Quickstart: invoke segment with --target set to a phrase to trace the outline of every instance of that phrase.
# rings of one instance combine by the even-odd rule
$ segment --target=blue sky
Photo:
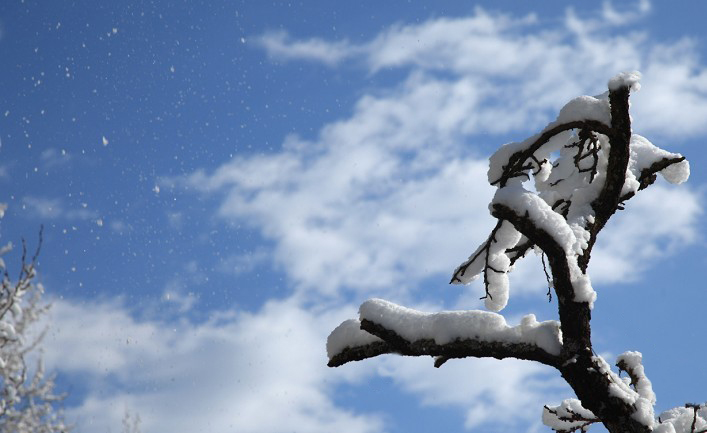
[[[595,349],[612,357],[626,350],[639,350],[658,396],[657,411],[706,398],[702,320],[706,297],[701,271],[705,265],[703,208],[707,98],[707,47],[704,3],[638,2],[593,4],[490,2],[342,3],[29,1],[10,0],[0,3],[0,189],[9,209],[0,224],[1,241],[34,240],[41,224],[45,225],[40,274],[53,305],[44,356],[69,396],[64,407],[80,432],[118,431],[125,410],[141,415],[143,431],[274,432],[549,431],[539,423],[542,406],[572,396],[555,372],[530,363],[488,360],[454,361],[434,370],[431,360],[387,357],[334,369],[326,369],[325,338],[340,321],[355,316],[358,304],[374,296],[426,310],[481,308],[481,286],[447,286],[450,274],[485,237],[493,223],[486,207],[493,191],[486,183],[487,158],[501,143],[522,139],[545,126],[574,95],[603,93],[608,78],[625,69],[643,71],[643,89],[632,97],[635,130],[667,150],[684,153],[692,163],[691,181],[677,188],[661,182],[639,196],[603,231],[589,271],[598,294],[593,323]],[[556,319],[556,304],[547,302],[540,261],[531,256],[514,273],[506,315],[511,322],[532,311],[542,320]]]

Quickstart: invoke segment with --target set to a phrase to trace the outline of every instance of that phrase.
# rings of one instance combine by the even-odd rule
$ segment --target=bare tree
[[[489,237],[453,274],[452,283],[465,284],[479,277],[483,278],[486,308],[499,312],[508,301],[508,274],[516,262],[532,250],[539,252],[549,265],[548,286],[557,296],[559,321],[536,322],[534,314],[526,316],[518,326],[508,326],[501,314],[485,311],[458,311],[427,314],[377,299],[370,300],[361,305],[359,319],[346,321],[332,332],[326,344],[331,367],[388,353],[413,356],[433,356],[435,368],[442,366],[448,359],[470,357],[514,358],[542,363],[557,369],[576,394],[577,398],[567,399],[558,406],[544,406],[542,419],[545,424],[558,432],[585,431],[591,424],[602,422],[611,433],[703,433],[707,432],[707,406],[690,404],[667,411],[657,418],[654,414],[655,395],[643,369],[640,352],[626,352],[617,358],[618,374],[592,349],[591,314],[596,296],[587,273],[593,247],[599,234],[610,218],[636,194],[654,183],[659,172],[670,183],[682,183],[689,177],[689,165],[683,156],[660,149],[643,137],[632,133],[629,106],[630,91],[639,89],[640,73],[622,73],[608,81],[608,92],[596,97],[583,96],[572,100],[561,110],[558,118],[539,133],[519,143],[510,143],[500,148],[490,159],[489,182],[498,188],[490,206],[491,214],[498,220]],[[534,181],[534,190],[524,188],[524,183]]]
[[[26,244],[22,241],[22,255],[20,272],[14,282],[1,257],[12,249],[12,243],[0,249],[0,273],[2,273],[2,284],[0,288],[0,433],[18,433],[22,432],[51,433],[66,432],[71,429],[64,421],[63,414],[55,405],[65,396],[54,393],[54,377],[46,375],[40,356],[34,356],[38,359],[33,369],[28,368],[27,363],[28,359],[37,348],[43,334],[32,339],[31,328],[47,310],[49,306],[40,302],[44,289],[40,283],[35,283],[36,273],[35,267],[42,240],[41,231],[38,246],[33,256],[28,259]],[[4,205],[0,204],[0,218],[5,209]]]

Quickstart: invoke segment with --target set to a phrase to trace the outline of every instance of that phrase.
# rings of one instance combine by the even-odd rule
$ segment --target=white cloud
[[[316,40],[317,52],[337,54],[313,55],[311,50],[301,50],[302,45],[313,44],[312,40],[299,41],[279,32],[278,44],[263,44],[270,56],[276,58],[318,60],[331,65],[344,58],[356,59],[372,73],[389,68],[410,68],[416,72],[455,74],[454,81],[469,80],[477,89],[483,89],[483,111],[465,111],[465,116],[484,119],[469,132],[507,132],[539,127],[548,120],[548,110],[555,111],[567,100],[580,94],[596,94],[605,90],[607,79],[621,71],[640,70],[644,73],[644,90],[635,97],[634,116],[642,132],[674,137],[689,137],[707,132],[707,124],[702,121],[707,113],[707,71],[699,58],[698,52],[688,39],[666,43],[653,41],[646,30],[638,31],[628,25],[640,25],[640,19],[650,12],[650,2],[641,0],[631,9],[619,11],[606,1],[599,14],[578,14],[568,9],[563,23],[547,23],[532,14],[518,19],[507,14],[491,13],[478,7],[471,17],[433,19],[417,24],[392,26],[367,42],[357,45],[348,42]]]
[[[29,211],[32,216],[44,219],[63,219],[69,221],[77,221],[94,220],[98,218],[98,214],[96,211],[89,209],[87,204],[83,204],[77,208],[68,208],[63,200],[56,198],[52,198],[29,196],[22,198],[22,209]]]
[[[649,267],[658,259],[673,252],[678,248],[696,242],[698,238],[698,217],[702,214],[701,195],[685,187],[667,187],[662,184],[656,184],[629,201],[625,210],[611,220],[600,236],[593,254],[589,270],[593,281],[600,283],[611,283],[623,281],[634,281],[640,278],[640,273]]]
[[[385,357],[335,369],[327,368],[324,341],[329,331],[344,318],[354,316],[354,308],[304,309],[295,298],[269,302],[254,313],[235,310],[215,313],[207,322],[164,322],[156,318],[135,318],[124,303],[114,300],[78,304],[56,299],[50,311],[52,325],[43,343],[47,368],[66,378],[78,377],[88,388],[78,405],[66,408],[69,421],[76,422],[78,433],[116,431],[126,411],[140,416],[143,431],[237,432],[276,433],[297,426],[298,431],[359,433],[388,431],[388,427],[381,413],[357,413],[342,407],[336,394],[342,384],[359,385],[375,374],[391,379],[403,390],[418,397],[423,405],[455,407],[463,412],[467,429],[490,423],[511,426],[538,421],[541,404],[568,394],[568,389],[549,368],[531,362],[486,360],[452,360],[439,369],[432,368],[432,358]]]
[[[600,17],[580,21],[570,12],[561,26],[539,28],[537,18],[530,16],[518,19],[477,9],[472,17],[433,19],[419,24],[394,26],[349,53],[364,60],[372,72],[389,67],[409,68],[407,77],[394,87],[362,95],[351,116],[323,126],[315,140],[287,137],[280,152],[232,159],[211,173],[197,171],[186,181],[198,190],[226,194],[218,213],[225,219],[249,223],[275,244],[274,257],[300,289],[336,296],[342,287],[381,296],[402,295],[425,278],[447,274],[483,241],[492,224],[486,207],[493,191],[486,182],[487,157],[477,149],[495,142],[494,135],[511,132],[521,140],[555,117],[557,108],[579,93],[599,94],[616,71],[646,66],[643,91],[634,96],[633,112],[638,132],[662,136],[695,134],[706,128],[707,96],[700,93],[704,67],[697,61],[694,47],[682,41],[672,45],[652,46],[642,34],[612,35]],[[696,224],[697,195],[683,186],[680,197],[696,205],[685,207],[684,225],[670,226],[658,234],[645,225],[611,234],[613,245],[635,245],[642,241],[643,251],[654,250]],[[633,253],[625,248],[598,249],[594,258],[595,281],[619,281],[640,276],[635,272],[616,272],[615,265],[634,270],[644,268],[657,254]],[[544,287],[542,273],[526,266],[519,269],[540,279],[515,278],[521,289]],[[645,3],[639,3],[636,11],[623,12],[628,23],[649,11]],[[691,114],[683,115],[680,109],[658,111],[655,101],[669,101]],[[667,213],[664,200],[654,200],[654,215]],[[655,187],[641,195],[672,194]],[[620,14],[605,7],[604,13]]]
[[[221,217],[241,219],[262,230],[264,235],[276,241],[276,257],[295,282],[306,288],[332,294],[344,286],[365,291],[410,285],[432,274],[448,273],[472,251],[492,225],[486,206],[493,191],[486,181],[486,161],[463,155],[462,140],[464,125],[477,121],[462,116],[476,108],[473,86],[463,82],[449,86],[423,76],[413,76],[399,89],[383,97],[366,96],[358,102],[354,117],[324,126],[317,142],[306,142],[290,136],[281,153],[234,159],[211,174],[199,172],[189,178],[190,185],[206,191],[225,190],[227,195],[219,211]]]
[[[48,148],[41,152],[40,159],[42,166],[45,170],[55,168],[69,164],[73,160],[72,156],[68,154],[64,149],[60,151],[54,148]]]
[[[358,414],[337,406],[332,400],[333,385],[359,380],[372,371],[373,364],[335,370],[327,368],[324,343],[328,330],[354,311],[345,309],[316,315],[301,308],[293,301],[272,301],[255,314],[237,311],[217,313],[206,323],[165,323],[155,320],[133,318],[122,303],[100,302],[77,305],[58,299],[51,308],[52,327],[44,342],[47,367],[59,369],[59,374],[81,376],[81,382],[89,385],[88,393],[78,407],[69,407],[67,415],[78,421],[78,432],[111,431],[117,430],[126,409],[140,416],[144,431],[281,432],[295,425],[300,431],[328,433],[334,431],[358,433],[383,431],[383,424],[379,416]]]
[[[293,41],[285,31],[271,31],[255,39],[256,43],[260,45],[273,57],[286,60],[291,59],[304,59],[318,61],[329,65],[333,65],[352,55],[356,50],[346,41],[331,43],[318,38],[313,38],[302,41]]]
[[[195,306],[198,301],[198,297],[192,292],[185,292],[182,286],[184,283],[177,279],[174,279],[168,283],[162,295],[162,300],[175,306],[178,312],[183,313],[191,310]]]
[[[220,261],[216,269],[221,272],[238,275],[239,274],[250,272],[257,267],[268,262],[270,260],[270,256],[265,248],[259,248],[254,251],[249,251],[245,253],[232,255],[224,258]]]
[[[63,212],[63,207],[61,203],[58,199],[52,199],[33,197],[32,196],[23,198],[23,208],[28,208],[33,213],[43,218],[58,218]]]
[[[614,25],[622,25],[640,19],[651,11],[652,7],[649,0],[639,0],[636,6],[636,10],[634,11],[629,10],[621,12],[615,9],[611,2],[605,0],[602,5],[602,17],[604,22]]]
[[[432,368],[430,359],[424,358],[411,359],[389,358],[379,370],[379,374],[392,380],[403,389],[418,396],[423,405],[432,406],[450,406],[462,409],[465,415],[465,428],[470,429],[489,423],[504,428],[517,427],[530,424],[539,419],[542,406],[552,399],[560,399],[564,396],[571,395],[571,390],[558,376],[555,370],[537,363],[515,360],[477,359],[455,360],[450,361],[438,369]]]

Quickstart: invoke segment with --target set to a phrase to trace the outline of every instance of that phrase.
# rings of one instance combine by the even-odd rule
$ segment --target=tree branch
[[[629,87],[625,86],[610,90],[609,97],[611,112],[611,133],[607,134],[609,138],[610,146],[608,160],[603,188],[598,196],[591,204],[594,214],[594,221],[587,227],[590,235],[587,247],[578,259],[578,263],[582,271],[586,273],[592,250],[598,234],[603,228],[608,220],[616,211],[620,207],[621,199],[620,195],[626,178],[626,172],[630,158],[631,122],[629,111],[629,99],[630,91]]]
[[[564,131],[575,129],[580,129],[595,132],[609,136],[613,133],[612,129],[603,123],[595,120],[582,120],[559,124],[549,129],[540,134],[536,140],[527,148],[511,155],[501,177],[491,182],[491,185],[498,185],[500,187],[504,187],[510,178],[516,177],[521,172],[526,165],[526,161],[532,157],[534,153],[550,140],[554,136]]]
[[[676,164],[686,160],[684,156],[668,158],[663,158],[655,162],[648,167],[643,169],[638,179],[639,185],[639,191],[644,189],[653,184],[657,178],[657,173],[674,164]],[[620,197],[620,202],[624,202],[632,198],[635,194],[634,192],[630,192]]]
[[[546,365],[558,368],[561,362],[559,357],[551,354],[536,345],[525,343],[512,343],[500,341],[487,341],[473,338],[459,339],[443,344],[438,344],[432,339],[420,339],[413,341],[409,341],[399,335],[394,331],[370,320],[361,319],[361,329],[384,340],[364,345],[346,348],[331,358],[328,364],[329,367],[337,367],[352,361],[357,361],[378,356],[384,354],[395,354],[407,356],[427,356],[438,357],[434,367],[439,367],[449,359],[473,357],[478,358],[493,358],[500,359],[513,358],[540,362]]]
[[[329,367],[338,367],[349,362],[358,361],[386,354],[396,353],[392,347],[387,343],[383,341],[357,346],[345,348],[339,353],[331,357],[327,365]]]

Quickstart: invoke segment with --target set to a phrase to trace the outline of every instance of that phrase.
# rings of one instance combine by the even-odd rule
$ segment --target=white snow
[[[509,281],[508,274],[511,270],[511,261],[505,250],[517,245],[522,236],[509,222],[504,221],[496,232],[494,238],[487,241],[491,244],[484,243],[473,253],[467,261],[463,263],[456,269],[454,274],[462,284],[467,284],[476,279],[483,272],[487,262],[493,270],[488,270],[486,276],[488,284],[488,295],[485,299],[485,306],[492,311],[500,311],[506,306],[509,298]],[[458,273],[461,267],[466,267],[463,274]],[[486,252],[484,248],[488,248],[488,258]]]
[[[641,87],[640,83],[641,75],[640,71],[633,71],[631,72],[623,72],[618,74],[609,80],[608,84],[609,90],[616,90],[621,87],[626,86],[632,91],[639,91]]]
[[[589,308],[592,309],[596,300],[597,295],[592,286],[590,278],[587,274],[583,273],[579,267],[576,256],[567,256],[570,273],[570,277],[574,292],[574,301],[579,302],[585,302],[589,304]]]
[[[680,184],[685,182],[689,178],[690,172],[690,168],[689,161],[684,160],[678,163],[673,164],[660,171],[660,173],[664,178],[667,181],[673,184]]]
[[[596,298],[596,294],[592,287],[588,275],[582,272],[577,263],[577,254],[581,254],[583,247],[587,244],[586,231],[581,227],[576,225],[572,228],[562,215],[556,212],[538,195],[524,189],[521,182],[515,180],[503,188],[498,189],[490,206],[501,204],[510,208],[518,214],[527,216],[535,226],[544,231],[564,250],[570,270],[570,275],[575,295],[574,300],[578,302],[588,302],[591,308]]]
[[[609,394],[613,396],[621,399],[630,405],[633,405],[636,409],[632,416],[637,421],[647,426],[652,426],[654,422],[654,412],[653,408],[655,400],[655,396],[651,392],[645,396],[634,390],[615,373],[611,369],[607,362],[600,356],[593,356],[592,359],[599,368],[599,371],[607,376],[611,382],[609,386]],[[628,352],[624,354],[635,368],[637,360],[641,360],[636,355],[637,352]],[[646,392],[645,386],[642,391]],[[651,386],[649,381],[648,386]]]
[[[543,409],[542,420],[543,424],[557,431],[570,431],[579,428],[585,424],[585,421],[567,421],[560,418],[570,419],[575,416],[579,416],[585,419],[596,419],[595,415],[589,410],[583,407],[579,399],[565,399],[559,406],[547,406]]]
[[[498,189],[490,205],[490,209],[496,204],[501,204],[511,209],[519,215],[527,215],[530,220],[540,229],[544,231],[568,254],[581,252],[578,247],[576,237],[574,233],[563,216],[556,212],[541,198],[538,195],[523,188],[522,184],[518,180],[508,183],[506,187]]]
[[[637,192],[639,185],[638,180],[643,170],[648,168],[654,163],[664,159],[680,158],[682,155],[666,151],[656,146],[644,137],[637,134],[632,134],[630,141],[630,160],[626,175],[626,182],[623,187],[622,194],[630,192]],[[681,162],[672,164],[659,172],[669,183],[678,184],[685,182],[689,178],[690,172],[689,162],[686,159]]]
[[[507,166],[510,158],[515,153],[520,152],[526,149],[541,136],[537,134],[521,142],[513,142],[505,144],[498,149],[489,159],[488,181],[492,184],[503,175],[504,167]]]
[[[461,284],[468,284],[477,279],[483,270],[485,263],[485,256],[483,250],[487,247],[487,243],[483,242],[469,257],[470,258],[456,268],[453,275],[458,278]],[[466,267],[463,274],[459,273],[462,267]],[[457,283],[454,280],[453,283]]]
[[[329,359],[340,353],[345,349],[349,347],[363,346],[378,341],[382,341],[381,339],[367,332],[360,329],[360,321],[355,319],[351,319],[345,321],[332,331],[327,340],[326,348]]]
[[[523,343],[536,346],[553,355],[559,355],[562,345],[562,339],[558,321],[537,322],[535,315],[527,315],[521,320],[521,324],[513,327],[509,326],[502,315],[485,311],[447,311],[436,313],[426,313],[405,307],[380,299],[372,299],[363,303],[360,308],[360,318],[369,320],[393,331],[408,341],[427,339],[433,340],[438,344],[445,344],[456,340],[473,339],[490,342],[511,343]]]
[[[636,392],[642,397],[650,401],[651,404],[655,404],[656,400],[656,396],[652,389],[652,385],[649,379],[646,377],[642,363],[642,353],[634,351],[630,351],[622,354],[617,358],[617,364],[622,361],[625,365],[628,372],[629,371],[632,377],[636,377],[637,381],[635,387]]]
[[[697,411],[697,415],[695,418],[695,409],[686,407],[678,407],[662,412],[659,417],[661,421],[654,424],[654,433],[688,433],[704,431],[707,427],[707,405],[702,405]],[[695,422],[695,429],[692,431],[692,425],[693,419]]]
[[[0,338],[6,341],[9,340],[15,340],[17,337],[17,333],[14,327],[10,322],[0,321]]]
[[[608,100],[585,95],[575,98],[570,101],[561,109],[556,121],[544,129],[547,130],[556,125],[578,121],[582,121],[591,120],[600,122],[611,127],[611,119],[610,108]]]
[[[597,133],[580,140],[578,131],[567,130],[554,136],[533,153],[522,165],[527,167],[522,176],[509,179],[503,187],[499,187],[490,206],[503,204],[521,215],[527,215],[537,227],[549,234],[564,250],[568,260],[576,301],[592,303],[597,298],[588,277],[578,268],[576,258],[587,248],[590,237],[587,227],[593,222],[595,217],[592,204],[602,191],[606,177],[610,142],[607,136]],[[643,171],[661,160],[682,158],[680,154],[669,152],[659,148],[640,135],[633,134],[630,141],[630,158],[621,195],[637,192],[640,186],[639,179]],[[573,99],[562,108],[556,120],[545,127],[543,133],[561,125],[576,121],[593,120],[611,127],[611,112],[607,92],[596,97],[584,96]],[[490,157],[488,179],[492,184],[501,178],[513,155],[529,150],[542,134],[537,134],[523,141],[504,145]],[[689,162],[684,161],[670,165],[659,172],[669,183],[681,183],[686,181],[690,173]],[[609,87],[614,90],[626,85],[632,90],[639,90],[641,74],[637,72],[621,73],[610,80]],[[462,282],[470,281],[483,270],[483,262],[467,263],[470,271]],[[522,186],[526,182],[533,176],[535,191],[529,191]],[[507,302],[505,298],[501,304],[491,302],[494,312]]]
[[[490,158],[488,177],[490,184],[500,178],[511,156],[516,153],[528,149],[543,133],[560,125],[576,121],[591,120],[601,122],[610,128],[611,122],[610,106],[607,99],[588,96],[581,96],[571,100],[561,109],[557,119],[546,126],[540,134],[536,134],[521,142],[507,143],[497,150]],[[536,158],[540,160],[545,158],[551,153],[561,149],[565,145],[571,132],[567,131],[554,136],[535,153]]]

